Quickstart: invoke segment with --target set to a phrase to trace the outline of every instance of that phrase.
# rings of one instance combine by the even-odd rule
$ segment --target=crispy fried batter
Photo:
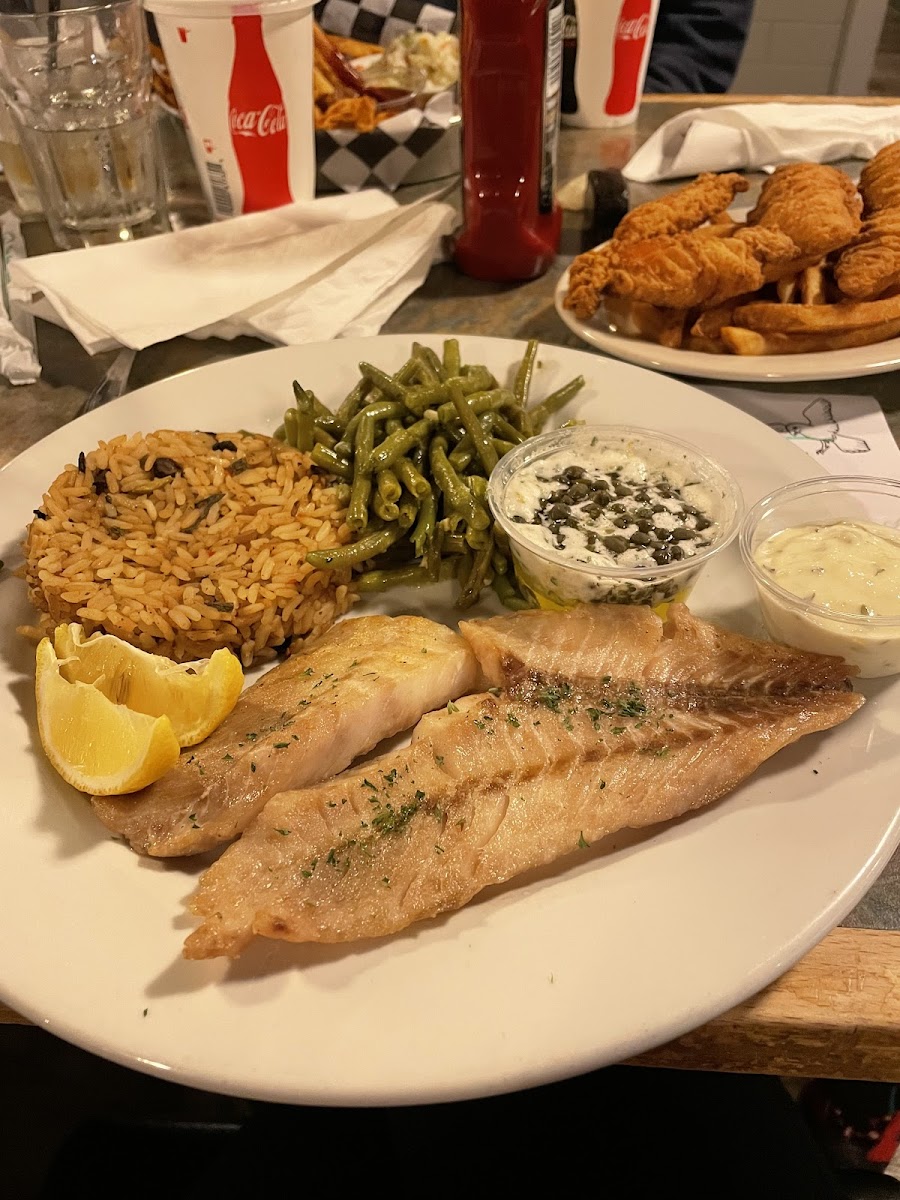
[[[827,305],[813,304],[781,304],[756,301],[743,306],[735,313],[734,324],[756,330],[788,333],[837,332],[862,329],[900,318],[900,295],[889,299],[863,302],[845,302]]]
[[[737,173],[720,174],[704,173],[688,184],[659,199],[637,206],[623,217],[613,235],[617,241],[636,240],[665,235],[671,235],[696,228],[709,218],[728,208],[737,193],[746,191],[749,186],[747,180]]]
[[[584,320],[596,313],[603,291],[665,307],[687,309],[700,305],[711,306],[746,292],[757,290],[768,280],[775,278],[798,259],[798,251],[791,239],[775,230],[740,228],[732,237],[710,238],[698,231],[677,236],[666,236],[622,243],[613,242],[574,260],[565,304]]]
[[[849,329],[842,332],[822,331],[802,334],[775,332],[763,332],[736,326],[723,327],[721,334],[722,340],[729,351],[736,354],[750,356],[813,353],[871,345],[900,335],[900,318],[861,328]]]
[[[378,108],[374,99],[370,95],[345,98],[332,102],[324,112],[315,111],[315,128],[327,130],[350,127],[360,132],[370,132],[376,128],[379,122]]]
[[[890,144],[877,153],[863,168],[860,177],[860,189],[864,200],[866,215],[876,213],[886,209],[900,207],[900,140]]]
[[[875,299],[900,280],[900,204],[897,207],[880,210],[864,222],[861,234],[841,255],[835,266],[835,278],[841,293],[853,299],[860,300]]]
[[[777,230],[787,235],[797,245],[804,256],[821,257],[848,244],[860,232],[862,200],[855,186],[845,173],[830,165],[802,162],[778,167],[762,187],[757,204],[748,216],[748,223],[763,228]]]

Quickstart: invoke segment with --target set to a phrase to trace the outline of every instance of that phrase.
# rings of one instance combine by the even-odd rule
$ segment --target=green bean
[[[359,365],[360,372],[389,399],[402,404],[404,402],[405,388],[393,378],[371,364],[362,361]]]
[[[399,511],[397,519],[400,527],[403,531],[410,529],[416,521],[418,514],[418,505],[415,498],[407,492],[404,492],[399,502],[398,507]]]
[[[396,475],[391,469],[384,469],[376,472],[376,488],[383,501],[390,504],[394,504],[399,500],[402,493],[402,488]]]
[[[321,551],[312,551],[307,554],[306,561],[316,569],[331,569],[352,565],[372,559],[383,553],[403,536],[403,531],[395,524],[370,533],[350,544]]]
[[[497,574],[507,574],[509,567],[509,561],[507,557],[496,545],[496,538],[491,563],[492,570]]]
[[[311,391],[307,393],[311,395],[316,424],[322,429],[333,435],[336,441],[341,435],[342,427],[338,422],[335,415]]]
[[[549,417],[570,402],[585,385],[584,377],[579,375],[568,383],[547,397],[544,401],[530,409],[529,413],[535,433],[540,432]]]
[[[486,501],[488,486],[488,482],[486,478],[478,475],[470,475],[466,477],[467,485],[478,500],[483,502]]]
[[[335,449],[352,446],[360,422],[366,417],[370,417],[375,421],[385,420],[403,416],[403,406],[396,401],[386,400],[379,400],[367,405],[357,413],[347,425],[342,440]]]
[[[349,504],[352,489],[348,483],[341,483],[335,486],[335,493],[337,502],[340,506],[345,507]]]
[[[473,550],[481,550],[491,539],[489,529],[476,529],[468,524],[464,536],[465,544]]]
[[[510,451],[513,450],[518,443],[508,441],[504,439],[495,438],[491,440],[493,448],[499,458],[502,457]]]
[[[435,534],[437,505],[433,492],[429,486],[428,494],[421,499],[418,511],[417,519],[410,535],[410,539],[419,558],[423,557],[427,543],[433,539]]]
[[[471,410],[477,415],[481,415],[488,411],[501,408],[505,402],[504,397],[507,393],[503,393],[500,389],[471,393],[466,393],[460,386],[459,391],[466,397]],[[450,400],[440,405],[437,410],[439,420],[446,424],[458,417],[458,413],[448,384],[447,392],[451,396]],[[459,381],[454,379],[451,384],[458,385]]]
[[[390,524],[397,521],[400,515],[400,511],[398,505],[393,502],[387,502],[383,498],[376,490],[371,497],[371,506],[377,517],[378,517],[387,524]]]
[[[359,575],[355,581],[355,585],[360,592],[367,593],[384,591],[397,586],[409,586],[414,587],[428,585],[434,581],[425,565],[417,564],[390,569],[374,570]]]
[[[489,581],[491,558],[493,550],[493,539],[488,535],[485,545],[477,551],[474,557],[470,573],[462,588],[461,593],[457,601],[457,607],[466,608],[474,604]]]
[[[432,473],[440,489],[451,512],[455,509],[473,528],[486,528],[490,523],[490,519],[486,511],[476,501],[461,478],[450,464],[446,454],[446,439],[437,437],[432,440],[430,455]]]
[[[463,472],[470,464],[475,456],[475,449],[471,439],[466,435],[459,442],[448,457],[451,464],[459,473]]]
[[[277,427],[272,436],[274,440],[287,441],[285,430],[285,424],[283,423]]]
[[[371,382],[365,378],[361,378],[348,395],[337,411],[335,418],[336,422],[341,430],[345,431],[348,424],[364,404],[372,388]]]
[[[457,339],[453,338],[444,340],[443,353],[443,367],[444,373],[447,378],[452,378],[460,375],[461,369],[460,347]]]
[[[489,437],[484,431],[472,406],[463,395],[456,380],[451,380],[448,384],[454,408],[467,434],[471,439],[478,457],[485,471],[489,475],[498,462],[498,456]]]
[[[359,427],[354,449],[354,470],[350,503],[346,520],[350,529],[359,532],[364,530],[368,522],[368,508],[372,485],[371,475],[361,469],[361,461],[370,455],[374,441],[374,420],[365,420]]]
[[[415,498],[420,501],[432,494],[431,486],[428,481],[414,465],[410,458],[402,457],[395,462],[393,468],[400,481]]]
[[[374,469],[379,470],[392,466],[397,460],[406,455],[417,442],[424,442],[433,431],[434,421],[424,418],[412,425],[388,435],[372,452],[371,459]]]
[[[314,414],[312,396],[301,387],[298,382],[294,380],[293,389],[296,403],[297,421],[297,434],[296,447],[301,451],[308,452],[312,450],[314,443]]]
[[[298,416],[296,408],[291,408],[285,412],[284,422],[285,440],[289,445],[295,448],[297,447],[298,431]]]
[[[445,553],[449,555],[463,555],[467,553],[468,549],[465,539],[461,535],[455,534],[446,534],[442,540],[442,548]]]
[[[426,363],[436,377],[437,380],[443,382],[445,379],[445,375],[442,362],[434,350],[417,342],[413,344],[413,352],[422,362]]]
[[[513,389],[517,400],[521,406],[525,407],[527,403],[539,344],[537,340],[532,338],[528,342],[525,353],[517,372]]]
[[[315,445],[311,453],[313,462],[345,481],[352,482],[354,473],[352,465],[348,460],[335,454],[333,450],[321,445]]]
[[[314,426],[314,445],[322,445],[332,450],[336,444],[337,439],[330,434],[326,429],[321,426],[317,422]]]
[[[483,427],[492,430],[495,434],[512,443],[518,444],[526,440],[525,435],[510,422],[504,418],[499,411],[490,411],[479,417]]]
[[[532,604],[522,596],[508,574],[502,574],[496,573],[491,581],[491,585],[501,603],[510,610],[519,611],[532,608]]]

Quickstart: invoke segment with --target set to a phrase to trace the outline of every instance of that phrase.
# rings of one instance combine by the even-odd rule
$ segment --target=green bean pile
[[[430,348],[414,342],[410,357],[393,376],[368,363],[359,363],[360,379],[335,413],[331,411],[310,391],[294,381],[295,405],[288,410],[276,435],[310,456],[315,464],[338,477],[348,509],[347,522],[357,537],[349,545],[308,553],[307,562],[320,569],[351,565],[359,572],[354,585],[362,592],[381,591],[398,585],[415,586],[449,579],[458,582],[457,606],[465,609],[476,602],[484,589],[491,585],[502,602],[512,608],[528,606],[516,585],[505,538],[493,521],[486,499],[488,478],[502,455],[541,431],[551,415],[564,407],[585,384],[580,375],[535,405],[529,402],[539,342],[530,340],[511,388],[501,386],[486,366],[462,364],[458,340],[447,339],[441,356]]]

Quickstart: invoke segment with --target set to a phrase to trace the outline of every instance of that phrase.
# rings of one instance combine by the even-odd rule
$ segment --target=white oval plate
[[[203,864],[142,859],[108,835],[92,817],[86,799],[63,784],[42,757],[34,722],[32,649],[14,628],[33,618],[16,568],[23,529],[53,476],[101,437],[160,428],[276,429],[296,378],[333,403],[350,390],[360,359],[394,370],[408,356],[409,335],[278,349],[224,362],[139,390],[53,433],[0,472],[0,553],[7,565],[0,579],[0,726],[4,731],[4,786],[0,822],[0,996],[50,1032],[119,1063],[205,1089],[274,1101],[338,1105],[404,1104],[479,1097],[567,1077],[637,1054],[699,1025],[769,984],[843,918],[870,885],[898,842],[895,747],[900,725],[900,689],[895,681],[868,688],[872,701],[846,725],[785,750],[721,803],[672,825],[617,837],[482,895],[464,909],[385,940],[342,946],[294,946],[260,940],[237,961],[185,962],[179,953],[193,922],[183,908]],[[594,421],[657,427],[696,443],[737,475],[748,505],[778,485],[817,473],[809,459],[764,425],[708,395],[662,376],[579,351],[542,347],[536,397],[581,372],[589,382],[575,410]],[[695,610],[729,625],[758,633],[751,587],[733,546],[711,565],[695,594]],[[514,341],[463,336],[462,355],[506,377],[524,349]],[[456,615],[441,589],[390,593],[378,606],[384,612],[418,611],[452,623]]]
[[[634,364],[677,375],[710,379],[751,382],[835,380],[889,372],[900,367],[900,337],[872,345],[810,354],[757,356],[720,355],[670,348],[615,332],[607,324],[601,310],[592,321],[581,321],[562,303],[568,290],[569,271],[558,282],[554,296],[557,313],[570,330],[588,344],[608,354]]]

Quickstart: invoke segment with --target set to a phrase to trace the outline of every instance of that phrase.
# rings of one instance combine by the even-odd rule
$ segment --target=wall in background
[[[841,95],[867,95],[879,41],[888,6],[887,0],[756,0],[753,19],[742,59],[732,88],[733,92]]]

